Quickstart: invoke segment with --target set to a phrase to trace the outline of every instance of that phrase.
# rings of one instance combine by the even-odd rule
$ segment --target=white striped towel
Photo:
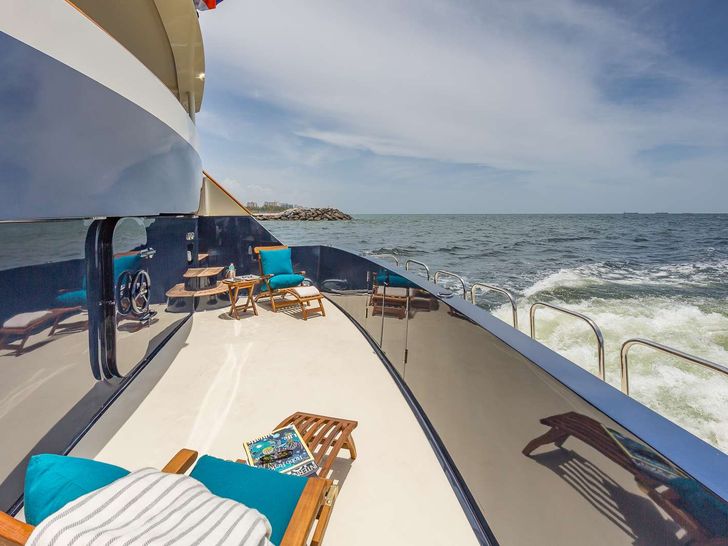
[[[161,545],[214,545],[270,546],[271,527],[266,517],[257,511],[242,504],[213,495],[202,483],[188,476],[165,473],[152,469],[143,469],[132,473],[98,490],[85,495],[71,502],[39,524],[26,543],[31,546],[110,545],[120,546]]]

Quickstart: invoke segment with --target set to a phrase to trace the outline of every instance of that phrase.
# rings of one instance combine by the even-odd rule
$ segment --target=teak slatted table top
[[[357,421],[349,420],[306,413],[298,412],[287,418],[278,425],[277,429],[294,424],[306,442],[313,456],[316,463],[320,468],[318,474],[321,478],[326,478],[341,448],[347,449],[352,460],[357,457],[356,448],[351,433],[358,425]]]
[[[202,297],[219,295],[225,293],[229,290],[226,285],[220,281],[219,281],[213,286],[197,290],[188,290],[183,282],[175,285],[166,292],[166,296],[175,298],[190,297]]]
[[[223,271],[225,267],[202,267],[198,268],[191,268],[187,269],[183,276],[185,278],[198,278],[211,277],[217,275]]]

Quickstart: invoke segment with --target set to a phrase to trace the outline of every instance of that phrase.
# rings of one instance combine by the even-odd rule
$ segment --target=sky
[[[728,0],[637,0],[609,1],[543,0],[352,0],[226,0],[214,10],[200,13],[206,58],[205,97],[198,118],[204,168],[242,201],[285,201],[310,206],[334,206],[351,213],[511,213],[728,212]]]

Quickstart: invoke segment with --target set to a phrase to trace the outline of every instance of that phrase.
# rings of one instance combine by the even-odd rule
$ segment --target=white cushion
[[[401,297],[408,297],[408,288],[396,287],[386,287],[386,296]],[[376,287],[376,294],[381,296],[385,295],[385,287],[380,285]]]
[[[293,291],[301,298],[306,298],[313,297],[321,295],[320,294],[319,290],[314,286],[301,286],[290,289]]]
[[[34,321],[52,315],[51,311],[40,311],[23,313],[17,314],[5,321],[2,327],[9,328],[24,328]]]

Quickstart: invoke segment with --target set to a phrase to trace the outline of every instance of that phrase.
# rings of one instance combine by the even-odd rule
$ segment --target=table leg
[[[257,307],[255,302],[255,298],[253,297],[254,287],[251,287],[248,291],[248,302],[252,305],[253,311],[255,316],[259,316],[258,315]]]
[[[239,316],[237,310],[237,303],[238,293],[239,289],[233,285],[228,286],[231,303],[231,307],[230,312],[231,317],[239,320]]]

